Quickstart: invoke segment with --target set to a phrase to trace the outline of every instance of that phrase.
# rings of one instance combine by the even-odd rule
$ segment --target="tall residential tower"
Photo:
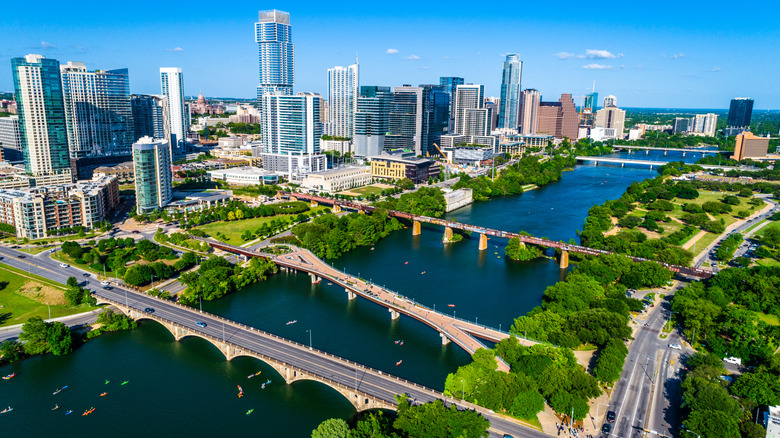
[[[359,94],[359,65],[356,63],[348,67],[337,66],[328,70],[328,128],[326,133],[332,136],[353,138],[354,134],[354,115],[357,110],[357,101]]]
[[[289,13],[276,10],[259,11],[259,20],[255,25],[255,37],[258,47],[259,80],[257,90],[258,102],[264,94],[279,92],[284,95],[293,95],[294,69],[294,47],[292,41]]]
[[[184,153],[186,144],[186,135],[189,130],[189,126],[187,126],[188,115],[184,100],[183,77],[181,68],[160,68],[161,80],[161,86],[162,94],[167,98],[169,122],[170,144],[171,151],[173,156],[177,156]]]
[[[515,129],[518,127],[521,89],[522,62],[518,54],[507,54],[503,66],[503,68],[498,126],[500,128]]]

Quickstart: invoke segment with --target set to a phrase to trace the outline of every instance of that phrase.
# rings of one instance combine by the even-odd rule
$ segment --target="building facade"
[[[450,96],[444,89],[444,87],[435,85],[421,85],[423,101],[422,104],[422,122],[421,155],[426,156],[441,154],[436,146],[441,146],[441,137],[447,134],[449,121]]]
[[[11,62],[15,91],[15,99],[18,105],[19,123],[23,157],[26,171],[34,176],[48,176],[64,183],[72,182],[73,174],[69,156],[67,132],[59,61],[52,59],[47,59],[40,55],[30,54],[23,58],[13,58]]]
[[[364,186],[370,184],[372,179],[370,169],[366,167],[342,167],[308,175],[302,181],[302,187],[312,190],[330,192],[336,192]]]
[[[727,120],[727,126],[735,128],[745,128],[749,127],[751,122],[753,105],[754,101],[750,98],[733,98],[730,103],[730,107]]]
[[[134,137],[134,126],[131,107],[128,69],[87,71],[85,64],[80,62],[69,62],[60,66],[69,149],[71,160],[111,156],[130,156]]]
[[[578,139],[578,118],[574,102],[570,94],[562,94],[558,102],[540,102],[539,113],[538,129],[537,133],[553,135],[556,138],[568,138],[572,140]]]
[[[768,150],[770,137],[758,137],[748,131],[736,135],[735,150],[732,159],[740,161],[747,159],[757,159],[766,158]]]
[[[150,137],[143,137],[133,144],[133,162],[136,192],[137,214],[143,214],[160,210],[172,200],[172,167],[170,148],[167,142],[162,139],[154,139]]]
[[[262,142],[266,152],[274,154],[320,154],[320,140],[322,136],[322,124],[320,120],[320,107],[321,99],[318,93],[299,93],[295,96],[286,95],[281,92],[263,94],[261,101],[261,115]]]
[[[5,161],[18,161],[22,160],[22,143],[18,115],[6,117],[0,117],[0,148],[2,148],[2,159]]]
[[[356,156],[369,157],[381,154],[385,146],[385,137],[389,129],[389,115],[393,101],[393,94],[389,87],[377,86],[361,86],[357,109],[355,116],[355,134],[353,141]]]
[[[280,93],[284,95],[292,95],[294,78],[294,48],[292,39],[289,13],[276,10],[259,11],[259,19],[255,26],[255,38],[258,48],[258,56],[259,78],[257,90],[258,102],[266,93]]]
[[[327,134],[332,136],[352,138],[354,135],[354,116],[357,110],[357,101],[359,94],[359,66],[357,63],[345,68],[338,66],[328,70],[328,99]]]
[[[230,184],[241,185],[271,185],[279,183],[279,177],[275,172],[257,167],[253,166],[245,166],[219,170],[213,170],[208,172],[212,181],[223,181]]]
[[[484,85],[470,85],[457,85],[455,92],[455,99],[454,132],[451,134],[476,135],[487,135],[482,131],[478,133],[469,131],[473,126],[475,118],[479,118],[478,115],[479,111],[472,111],[483,109],[484,103]],[[484,118],[484,126],[489,126],[489,119]],[[483,114],[483,118],[487,115],[488,114]],[[468,114],[470,110],[472,114]]]
[[[133,118],[134,130],[133,140],[134,142],[143,137],[148,137],[165,139],[170,142],[170,126],[168,112],[168,104],[167,97],[163,96],[145,95],[131,95],[131,109]]]
[[[717,122],[718,118],[717,114],[711,113],[705,114],[698,114],[694,116],[692,123],[692,133],[704,135],[705,136],[714,137],[716,133]]]
[[[523,91],[521,98],[520,121],[520,133],[525,135],[534,134],[538,131],[539,114],[539,110],[541,99],[541,95],[539,91],[534,89],[527,89]]]
[[[600,128],[614,129],[615,131],[616,138],[622,138],[623,136],[625,121],[625,117],[626,111],[613,106],[606,106],[596,112],[595,127]]]
[[[465,84],[464,78],[460,77],[440,77],[440,85],[444,88],[444,92],[449,95],[450,103],[449,113],[448,132],[452,132],[454,129],[454,125],[455,105],[456,101],[455,97],[455,93],[457,86]]]
[[[388,132],[385,138],[385,143],[384,147],[386,150],[401,149],[412,152],[416,155],[422,155],[423,105],[423,88],[405,85],[400,87],[394,87],[391,107],[388,117]]]
[[[428,159],[414,157],[413,154],[401,151],[395,151],[391,152],[386,152],[371,158],[371,177],[373,178],[394,180],[408,178],[417,184],[426,182],[432,178],[438,178],[440,172],[440,168],[435,161]]]
[[[189,130],[189,112],[185,106],[184,93],[183,76],[181,68],[160,68],[161,80],[161,87],[162,95],[166,97],[168,113],[169,139],[165,139],[170,143],[171,152],[173,156],[179,156],[184,154],[186,150],[186,141]]]
[[[498,128],[515,129],[518,127],[521,91],[522,62],[518,54],[507,54],[506,59],[503,64],[503,69],[500,102],[500,109],[498,113]]]

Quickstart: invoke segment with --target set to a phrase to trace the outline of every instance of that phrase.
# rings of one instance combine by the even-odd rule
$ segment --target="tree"
[[[312,433],[312,438],[348,438],[349,427],[344,419],[334,418],[323,421]]]
[[[46,338],[49,351],[56,356],[63,355],[72,352],[72,336],[69,327],[58,321],[52,323],[48,323]]]
[[[32,355],[44,353],[48,351],[47,336],[47,323],[43,321],[40,317],[30,317],[27,322],[23,324],[21,333],[19,334],[19,338],[23,343],[25,353]]]
[[[411,437],[442,438],[456,437],[471,438],[488,437],[489,422],[477,412],[469,410],[459,411],[453,404],[446,408],[441,400],[437,400],[432,403],[428,403],[421,405],[410,406],[406,396],[397,396],[398,404],[398,417],[394,423],[395,427]]]
[[[20,342],[9,340],[7,340],[0,343],[0,362],[11,363],[20,360],[23,356],[23,347]]]

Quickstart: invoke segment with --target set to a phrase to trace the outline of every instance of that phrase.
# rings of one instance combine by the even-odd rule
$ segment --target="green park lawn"
[[[69,307],[64,304],[64,289],[63,285],[6,265],[0,265],[0,315],[0,326],[14,325],[26,322],[30,317],[38,316],[45,319],[49,317],[49,310],[46,304],[47,301],[51,303],[51,317],[54,318],[88,311],[96,308],[87,306]],[[28,286],[42,286],[42,293],[34,299],[20,294]]]
[[[345,191],[346,192],[358,193],[362,196],[367,196],[372,194],[381,195],[381,193],[385,188],[370,185],[362,187],[350,189]]]
[[[214,238],[219,231],[226,237],[218,239],[230,244],[239,245],[248,242],[241,238],[242,234],[246,231],[254,233],[264,224],[279,219],[289,220],[288,218],[297,216],[297,214],[285,214],[279,215],[231,221],[218,221],[196,227]],[[309,214],[312,212],[320,213],[319,212],[329,207],[326,206],[318,206],[303,214]]]
[[[757,237],[762,236],[770,229],[775,229],[780,228],[780,222],[775,221],[771,221],[768,225],[763,226],[762,228],[755,232],[753,236]]]

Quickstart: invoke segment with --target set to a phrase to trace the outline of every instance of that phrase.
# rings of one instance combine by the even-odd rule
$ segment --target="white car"
[[[741,367],[742,363],[741,358],[733,357],[727,357],[723,359],[724,362],[736,365],[740,365]]]
[[[110,282],[108,281],[102,281],[100,284],[104,286],[106,286],[110,285]]]
[[[69,266],[68,264],[64,263],[60,263],[60,267],[64,268],[68,268]]]
[[[682,348],[683,347],[679,344],[673,343],[674,344],[669,344],[668,347],[674,349],[681,350]]]

